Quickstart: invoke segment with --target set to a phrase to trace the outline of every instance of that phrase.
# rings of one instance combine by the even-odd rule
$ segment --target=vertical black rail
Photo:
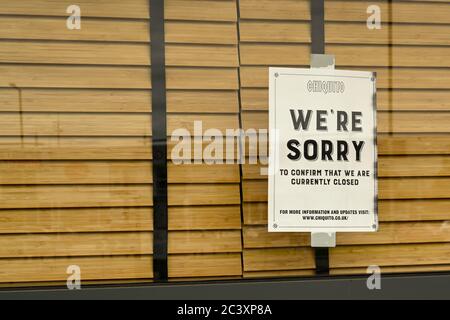
[[[152,147],[153,169],[153,272],[155,281],[164,281],[168,279],[168,213],[167,169],[167,154],[166,85],[165,62],[165,44],[164,21],[164,0],[149,0],[150,12],[151,62],[152,104]]]
[[[311,30],[311,53],[316,54],[325,54],[325,37],[324,14],[324,0],[310,0]]]
[[[311,54],[325,54],[325,33],[324,10],[324,0],[310,0],[311,30]],[[315,255],[316,273],[320,275],[329,275],[329,249],[326,247],[315,247]]]
[[[239,84],[238,95],[239,111],[238,115],[240,134],[238,138],[238,160],[240,179],[239,185],[240,195],[240,204],[241,232],[241,271],[243,275],[244,271],[244,240],[244,236],[243,232],[244,226],[244,216],[243,205],[244,201],[243,192],[243,171],[242,167],[246,160],[245,149],[245,137],[242,120],[242,108],[241,85],[241,81],[240,68],[241,64],[240,43],[240,4],[239,0],[236,1],[237,17],[236,25],[237,37],[238,70],[238,86]]]

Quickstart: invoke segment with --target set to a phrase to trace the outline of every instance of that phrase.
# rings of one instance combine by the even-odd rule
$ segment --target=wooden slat
[[[5,209],[14,208],[47,208],[70,207],[100,207],[105,206],[109,207],[126,206],[148,206],[152,205],[152,189],[151,185],[82,185],[68,186],[64,185],[46,186],[3,186],[0,191],[0,206]],[[239,204],[239,186],[236,184],[195,184],[191,185],[187,184],[171,184],[169,187],[169,205],[206,205]]]
[[[237,44],[237,27],[235,23],[216,23],[179,21],[167,21],[165,24],[165,41],[168,43],[189,43],[212,44]]]
[[[148,161],[49,161],[45,162],[39,161],[0,161],[0,184],[4,185],[13,184],[113,184],[140,183],[152,183],[152,163]],[[238,165],[224,164],[220,165],[192,164],[176,165],[170,162],[168,164],[168,181],[171,183],[223,183],[240,182]]]
[[[350,246],[341,246],[330,249],[330,268],[351,267],[366,267],[370,265],[387,266],[421,265],[442,264],[449,264],[450,260],[450,243],[438,243],[434,244],[408,244],[386,245]]]
[[[407,135],[397,134],[393,135],[389,134],[382,134],[377,137],[378,143],[378,154],[393,155],[420,154],[450,154],[450,135],[428,134],[423,134]]]
[[[242,206],[243,206],[243,216],[245,225],[260,225],[267,224],[268,206],[267,202],[244,202]]]
[[[384,133],[390,132],[401,133],[450,133],[450,112],[429,112],[425,113],[421,112],[377,112],[377,131]]]
[[[283,66],[290,65],[294,66],[299,65],[305,65],[309,64],[310,54],[310,46],[306,44],[256,44],[242,43],[240,46],[241,65],[262,65]]]
[[[242,175],[243,179],[250,180],[256,180],[260,179],[263,180],[267,180],[268,178],[267,176],[262,174],[261,169],[263,168],[267,168],[267,165],[257,164],[251,164],[247,163],[242,165]]]
[[[383,156],[378,158],[378,172],[379,176],[388,177],[402,177],[410,176],[408,177],[419,176],[450,176],[450,156]]]
[[[170,231],[168,237],[168,251],[170,254],[175,253],[179,254],[184,253],[210,253],[233,252],[241,252],[242,248],[241,245],[241,233],[239,230],[217,231],[206,231],[202,230],[200,231]]]
[[[197,90],[193,91],[181,90],[169,90],[167,93],[167,108],[168,112],[179,112],[188,113],[192,112],[205,113],[237,113],[239,109],[238,93],[235,91],[205,91]]]
[[[70,232],[90,232],[113,231],[151,231],[153,228],[153,219],[152,208],[148,207],[122,208],[79,208],[73,209],[69,208],[63,209],[28,209],[0,210],[0,233],[47,233]]]
[[[409,89],[448,89],[450,86],[450,68],[396,68],[391,70],[387,68],[371,67],[371,70],[377,73],[377,88]],[[354,67],[349,69],[355,69]]]
[[[199,276],[187,277],[173,277],[168,279],[168,282],[174,283],[179,282],[186,282],[203,281],[201,282],[210,281],[214,281],[235,280],[240,280],[242,276],[238,275],[232,275],[230,276],[205,276],[197,277]]]
[[[238,67],[239,64],[238,59],[238,53],[237,46],[223,46],[205,45],[169,44],[165,46],[166,58],[166,66],[184,66],[207,67]]]
[[[378,185],[379,191],[379,199],[415,199],[424,198],[422,199],[431,198],[450,198],[450,178],[387,178],[383,179],[379,179]]]
[[[87,88],[124,89],[128,88],[139,89],[147,89],[151,88],[150,79],[150,74],[151,70],[147,67],[139,67],[73,66],[49,66],[23,65],[19,68],[14,65],[0,65],[0,87],[27,87],[80,88]],[[237,89],[237,73],[236,69],[220,68],[184,68],[166,67],[167,77],[167,88],[170,89]],[[47,76],[42,77],[43,73]]]
[[[244,130],[254,129],[258,131],[262,129],[268,129],[269,120],[268,116],[268,112],[242,112],[241,114],[242,122],[242,126]]]
[[[148,43],[150,41],[149,22],[144,20],[99,19],[84,17],[82,23],[82,28],[75,32],[66,28],[66,17],[33,17],[2,16],[0,23],[0,39],[54,40],[108,41],[133,42],[144,42]],[[165,39],[167,43],[187,43],[210,44],[237,44],[237,29],[235,23],[219,23],[199,22],[177,21],[167,21],[165,24]]]
[[[417,221],[440,220],[450,220],[450,199],[418,199],[416,200],[384,200],[378,202],[379,217],[381,221]]]
[[[240,204],[239,184],[170,184],[168,193],[169,201],[169,205],[211,205],[234,204]]]
[[[378,180],[378,192],[379,199],[413,199],[450,198],[450,178],[384,178]],[[253,202],[260,202],[267,201],[267,181],[263,180],[245,180],[243,183],[243,195],[244,201]]]
[[[377,110],[387,110],[391,111],[395,110],[404,111],[450,111],[450,90],[377,90]]]
[[[314,252],[312,248],[284,248],[282,249],[245,249],[243,253],[244,271],[258,271],[281,270],[315,269]]]
[[[82,0],[77,2],[77,4],[82,10],[82,14],[86,16],[110,17],[133,18],[148,18],[148,3],[144,0],[132,0],[125,3],[118,0],[114,0],[107,2],[100,2],[93,0]],[[37,15],[60,16],[68,16],[65,11],[70,4],[63,2],[48,0],[25,0],[20,2],[2,1],[0,14],[25,15]]]
[[[101,183],[108,184],[143,183],[152,183],[152,163],[148,161],[45,161],[0,161],[0,184],[4,185],[13,184],[97,184]]]
[[[450,72],[448,68],[439,69],[437,68],[399,68],[391,70],[387,68],[371,67],[372,71],[377,72],[377,88],[412,89],[446,89],[450,88]],[[268,88],[268,67],[250,66],[240,67],[241,81],[241,86],[247,88]],[[354,69],[352,68],[346,67],[346,69]],[[304,67],[309,67],[305,65]]]
[[[268,88],[268,67],[248,66],[241,66],[240,68],[241,88]]]
[[[177,130],[182,129],[187,129],[192,136],[197,135],[215,135],[216,133],[208,133],[207,130],[212,129],[219,130],[224,137],[228,128],[234,130],[239,128],[239,120],[237,114],[169,114],[167,118],[167,132],[168,136],[176,135]],[[195,122],[200,122],[203,132],[196,133],[195,129]]]
[[[0,135],[5,136],[117,136],[124,136],[128,135],[137,136],[147,136],[151,135],[151,116],[148,114],[127,114],[129,115],[117,114],[57,113],[2,113],[0,119]]]
[[[151,207],[118,207],[116,208],[76,208],[54,209],[26,209],[0,210],[0,233],[51,233],[74,232],[153,231],[153,211]],[[169,207],[168,217],[169,230],[225,230],[241,228],[240,213],[239,206],[185,206],[181,207]]]
[[[367,22],[345,22],[341,23],[327,22],[325,26],[326,43],[365,44],[384,44],[407,45],[434,45],[441,46],[450,44],[449,25],[415,24],[383,24],[381,29],[371,30],[367,28]],[[386,14],[382,14],[382,20],[387,19]]]
[[[240,183],[239,165],[235,164],[186,164],[176,165],[170,162],[168,164],[168,179],[169,183]]]
[[[244,20],[239,22],[240,30],[240,41],[243,42],[291,42],[308,43],[311,41],[310,32],[310,22],[268,21],[260,21]]]
[[[80,233],[58,234],[4,235],[0,236],[0,242],[2,245],[0,252],[0,258],[38,257],[79,256],[119,255],[152,254],[153,248],[152,244],[153,240],[152,232],[121,232],[119,233]]]
[[[67,17],[58,17],[8,16],[4,15],[0,21],[0,39],[16,39],[39,40],[65,40],[98,41],[149,42],[149,25],[148,21],[141,20],[99,19],[84,17],[84,11],[82,8],[82,28],[75,32],[66,27]],[[172,33],[172,37],[177,35]]]
[[[447,4],[441,3],[424,3],[398,2],[389,3],[385,1],[351,1],[333,0],[325,2],[325,19],[331,21],[366,21],[368,16],[367,9],[370,5],[375,5],[379,6],[383,17],[383,21],[387,22],[416,23],[450,23],[450,8]]]
[[[151,91],[145,90],[108,90],[74,89],[26,89],[0,88],[0,111],[47,112],[151,112]],[[167,95],[167,112],[182,112],[189,113],[193,112],[204,113],[236,113],[238,109],[238,97],[236,91],[168,90]]]
[[[5,136],[150,136],[152,132],[151,116],[148,114],[123,114],[119,113],[111,114],[67,113],[2,113],[0,119],[0,135]],[[194,136],[195,120],[202,123],[203,132],[198,132],[201,134],[210,128],[221,130],[225,134],[227,129],[231,129],[238,128],[238,117],[235,115],[223,115],[225,114],[213,115],[198,114],[194,115],[168,115],[167,134],[170,135],[178,129],[183,128],[187,130]]]
[[[151,91],[145,90],[101,90],[79,89],[28,89],[2,88],[0,91],[0,111],[45,112],[118,112],[151,112]],[[172,92],[168,95],[178,95],[178,92]]]
[[[242,277],[247,278],[271,278],[290,277],[309,276],[313,276],[316,274],[315,270],[311,269],[309,270],[306,269],[302,270],[288,270],[268,271],[264,271],[244,272]]]
[[[240,92],[242,109],[244,111],[257,111],[268,110],[268,91],[269,90],[265,89],[242,88]]]
[[[240,18],[245,19],[255,19],[298,20],[309,20],[310,16],[309,1],[303,0],[299,1],[293,0],[279,0],[275,1],[267,0],[239,0]]]
[[[3,186],[0,190],[1,208],[46,208],[69,207],[97,207],[148,206],[152,205],[152,189],[151,185],[79,185],[73,186],[57,185],[55,186]]]
[[[223,89],[236,90],[239,88],[237,70],[233,68],[185,68],[167,67],[166,72],[167,88],[172,89],[208,89],[212,90],[216,89],[218,90]]]
[[[237,21],[237,13],[236,2],[233,0],[220,1],[190,0],[189,1],[183,0],[168,0],[165,4],[165,18],[173,20],[189,20],[212,21]]]
[[[190,206],[170,207],[168,210],[168,222],[170,230],[204,230],[213,229],[217,230],[222,229],[222,230],[229,229],[241,229],[241,219],[240,208],[238,205],[216,206],[207,205],[209,206],[196,206],[194,207]]]
[[[226,254],[201,254],[173,255],[169,255],[168,260],[168,271],[169,277],[192,277],[215,276],[225,276],[240,275],[242,274],[241,259],[241,253],[228,253]]]
[[[378,201],[378,216],[380,221],[392,222],[393,221],[421,221],[444,220],[450,220],[450,199],[415,199],[413,200],[384,200]],[[243,203],[244,223],[246,225],[267,225],[267,202],[247,202]]]
[[[125,88],[148,89],[151,87],[150,80],[150,69],[147,67],[114,67],[74,66],[46,66],[22,65],[19,67],[15,65],[0,65],[0,87],[44,87],[67,88],[112,88],[116,89]]]
[[[210,1],[188,0],[170,0],[165,3],[165,19],[182,20],[231,21],[236,21],[236,9],[234,1]],[[100,3],[95,0],[81,0],[76,3],[82,10],[82,14],[87,17],[104,17],[127,18],[147,19],[149,15],[148,1],[144,0],[132,0],[125,2],[118,0],[114,0]],[[67,17],[66,10],[69,4],[56,2],[51,0],[25,0],[18,2],[8,2],[2,3],[1,7],[0,14],[25,15],[62,16]]]
[[[151,140],[147,137],[0,137],[0,146],[3,152],[0,153],[0,160],[80,160],[87,159],[94,160],[109,159],[113,160],[122,159],[122,160],[129,159],[135,160],[152,158]],[[235,153],[228,154],[224,152],[222,156],[229,161],[233,159],[237,159],[237,153],[238,147],[236,139],[231,137],[225,138],[220,141],[225,151],[227,145],[234,146]],[[208,153],[197,154],[192,151],[195,145],[193,139],[191,139],[191,152],[181,157],[187,161],[191,159],[216,160],[217,157],[210,158]],[[172,152],[180,140],[171,141],[169,138],[168,143],[168,158],[172,159]],[[212,142],[205,140],[202,141],[202,151]],[[177,152],[173,153],[178,156]]]
[[[24,63],[37,64],[41,63],[52,64],[115,65],[150,66],[150,48],[148,44],[103,43],[47,42],[24,42],[20,40],[4,40],[0,49],[0,62],[7,63]],[[168,44],[166,47],[166,66],[173,66],[225,67],[238,67],[237,49],[235,46],[191,45],[187,44]]]
[[[245,180],[242,182],[243,190],[243,201],[248,202],[256,202],[267,201],[268,188],[268,184],[267,181],[259,180]]]
[[[146,66],[150,65],[150,49],[148,44],[126,44],[108,43],[104,42],[100,43],[51,42],[26,42],[18,40],[3,40],[0,49],[0,62],[5,63],[37,63],[60,64],[92,64],[96,65],[100,64],[111,65],[131,65]]]
[[[449,26],[445,25],[399,24],[388,25],[384,24],[381,29],[371,30],[367,28],[366,22],[326,22],[325,29],[326,43],[333,44],[379,44],[424,45],[436,45],[440,46],[450,44]],[[260,21],[244,20],[240,22],[240,42],[262,42],[285,43],[310,43],[310,24],[305,21]]]
[[[380,133],[387,133],[391,132],[396,133],[450,133],[450,112],[430,112],[426,113],[420,112],[377,112],[377,131]],[[242,125],[244,130],[253,129],[259,130],[268,128],[268,112],[242,112]]]
[[[288,247],[301,247],[310,246],[310,237],[311,237],[309,233],[294,233],[286,232],[288,233],[276,232],[268,232],[267,226],[246,226],[243,231],[244,248],[248,249],[251,248],[265,248]]]
[[[1,160],[62,160],[85,159],[152,159],[151,140],[147,137],[48,137],[0,137],[0,148],[2,151],[0,154]]]
[[[104,257],[83,257],[61,258],[40,258],[26,259],[20,258],[4,259],[0,259],[0,282],[21,282],[44,281],[66,281],[68,276],[66,272],[69,265],[78,265],[82,273],[82,279],[87,280],[133,279],[148,278],[153,278],[152,263],[152,256],[145,256],[126,256]]]

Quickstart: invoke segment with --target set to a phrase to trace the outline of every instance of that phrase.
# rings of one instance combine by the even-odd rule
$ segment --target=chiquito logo
[[[328,94],[329,93],[343,93],[345,90],[345,86],[343,81],[327,81],[311,80],[307,82],[307,89],[309,92],[322,93]]]

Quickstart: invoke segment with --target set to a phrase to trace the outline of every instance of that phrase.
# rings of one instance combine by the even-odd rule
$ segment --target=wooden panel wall
[[[33,282],[66,281],[68,265],[80,265],[82,281],[96,280],[147,280],[152,278],[152,234],[151,107],[148,17],[141,17],[137,11],[148,12],[146,1],[131,0],[129,5],[139,7],[123,19],[119,2],[103,4],[104,11],[96,7],[96,1],[82,1],[82,30],[70,30],[66,28],[66,5],[62,2],[39,0],[35,1],[2,1],[0,8],[1,20],[0,43],[0,128],[0,208],[0,241],[4,244],[0,254],[0,282]]]
[[[0,146],[0,242],[5,244],[0,251],[0,282],[35,282],[66,281],[66,267],[74,263],[81,267],[83,281],[148,280],[152,278],[152,226],[151,103],[149,13],[148,0],[113,1],[105,2],[86,0],[77,3],[82,9],[81,30],[67,30],[66,25],[66,4],[48,0],[28,1],[2,1],[0,8]],[[177,128],[193,129],[194,121],[202,121],[203,129],[216,128],[221,130],[238,127],[238,85],[237,13],[235,1],[189,1],[167,0],[166,5],[166,24],[168,135]],[[169,194],[169,277],[176,279],[187,277],[241,276],[241,237],[240,224],[239,169],[237,165],[175,164],[168,162]],[[177,143],[169,138],[168,157]]]
[[[240,180],[239,166],[235,161],[237,150],[237,138],[230,137],[221,139],[220,146],[232,145],[235,150],[231,157],[235,164],[209,164],[213,159],[209,157],[208,146],[212,141],[210,137],[213,132],[207,130],[213,128],[226,135],[226,129],[239,129],[238,74],[239,61],[238,54],[237,9],[235,0],[225,1],[193,1],[191,5],[181,1],[175,1],[181,11],[181,4],[201,16],[181,16],[167,21],[166,54],[166,62],[169,69],[177,70],[178,85],[170,85],[171,78],[168,72],[169,116],[169,134],[176,129],[185,128],[198,139],[203,139],[203,145],[198,141],[194,141],[191,155],[175,152],[169,156],[172,160],[178,157],[197,163],[176,165],[171,163],[169,167],[169,257],[169,277],[177,281],[181,277],[218,277],[229,276],[240,277],[242,273],[241,258]],[[204,153],[204,162],[193,154],[200,145]],[[194,121],[201,121],[203,133],[194,132]],[[178,32],[184,35],[178,38],[170,36],[171,32]],[[224,150],[224,156],[216,158],[222,162],[227,157]],[[198,8],[192,7],[197,2]],[[176,142],[175,136],[171,141]]]
[[[330,251],[330,265],[332,274],[364,272],[368,265],[379,265],[385,272],[408,272],[412,267],[416,271],[448,270],[450,261],[448,250],[450,243],[450,168],[447,164],[450,160],[450,149],[446,144],[450,143],[450,108],[448,104],[450,91],[450,70],[445,57],[449,57],[450,33],[450,5],[449,1],[441,2],[413,1],[399,2],[371,1],[370,4],[380,5],[383,21],[389,20],[392,24],[382,23],[382,29],[369,30],[366,26],[365,18],[358,13],[360,7],[369,5],[366,1],[355,2],[327,0],[326,51],[335,53],[338,67],[366,69],[371,67],[377,71],[379,80],[378,114],[380,145],[379,172],[380,218],[381,222],[379,232],[372,234],[340,234],[337,239],[338,247]],[[408,139],[396,150],[386,150],[386,142],[391,144],[400,139]],[[419,152],[407,148],[413,144]],[[433,150],[428,149],[434,144]]]
[[[4,1],[0,5],[0,243],[0,283],[44,283],[67,280],[66,267],[74,263],[81,266],[83,281],[152,281],[152,225],[151,67],[148,0],[108,1],[80,0],[77,4],[82,8],[82,30],[66,29],[66,5],[62,2],[47,0]],[[267,202],[267,179],[261,172],[261,164],[244,164],[241,169],[237,164],[207,164],[203,155],[193,152],[200,144],[203,151],[210,146],[212,129],[267,128],[267,66],[309,67],[310,23],[309,0],[165,0],[166,60],[168,121],[169,237],[169,280],[313,275],[316,268],[308,234],[269,234],[266,230]],[[449,270],[450,254],[450,67],[448,61],[450,38],[450,3],[446,1],[401,1],[388,5],[387,1],[326,0],[326,50],[335,55],[338,68],[378,71],[379,208],[381,224],[379,233],[338,235],[338,247],[330,252],[331,274],[362,273],[369,264],[381,265],[384,271],[395,272]],[[192,153],[181,157],[192,162],[179,165],[171,162],[178,154],[178,139],[170,139],[173,131],[182,127],[193,133],[195,121],[201,121],[202,130],[191,143]],[[368,30],[366,9],[369,4],[378,4],[382,10],[382,30]],[[234,137],[228,136],[218,143],[237,147]],[[246,154],[256,150],[246,141]],[[237,159],[235,151],[222,159]]]
[[[253,129],[268,129],[268,66],[308,67],[309,63],[310,43],[310,16],[309,1],[305,0],[295,1],[280,1],[240,0],[240,36],[241,123],[244,130]],[[291,241],[292,236],[286,236],[292,245],[280,245],[280,240],[287,235],[267,233],[267,176],[261,175],[261,169],[264,165],[249,164],[250,159],[247,159],[246,164],[242,166],[243,210],[243,238],[244,252],[243,257],[244,277],[269,277],[311,275],[315,273],[314,253],[306,241]],[[247,156],[255,151],[250,143],[251,134],[246,140],[246,150]]]
[[[390,8],[387,1],[355,1],[325,0],[326,53],[335,54],[337,68],[378,71],[378,83],[379,217],[381,221],[379,233],[338,234],[338,247],[330,251],[331,274],[364,273],[368,265],[378,265],[387,272],[448,270],[450,261],[448,252],[450,216],[450,71],[448,63],[450,37],[450,2],[394,2]],[[268,125],[268,66],[285,66],[308,67],[310,50],[309,1],[265,1],[241,0],[240,36],[242,123],[244,129],[266,129]],[[262,164],[247,164],[243,166],[244,262],[244,276],[281,276],[310,274],[309,270],[315,267],[308,234],[267,233],[267,177],[261,174]],[[366,25],[367,7],[371,4],[380,5],[382,12],[382,30],[369,30]]]

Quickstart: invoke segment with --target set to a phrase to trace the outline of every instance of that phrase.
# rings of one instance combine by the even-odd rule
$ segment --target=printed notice
[[[376,231],[378,226],[377,217],[377,177],[376,124],[376,83],[375,74],[371,72],[317,69],[269,68],[269,125],[270,139],[268,229],[274,232],[347,232]]]

